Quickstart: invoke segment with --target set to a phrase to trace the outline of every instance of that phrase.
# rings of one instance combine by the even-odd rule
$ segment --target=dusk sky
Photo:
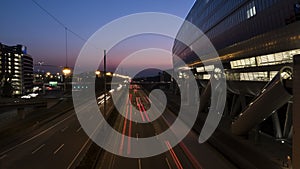
[[[65,66],[65,29],[52,18],[44,11],[40,8],[31,0],[3,0],[0,7],[1,21],[0,42],[9,45],[21,44],[27,46],[28,52],[33,58],[35,65],[38,61],[42,61],[47,65]],[[129,1],[119,0],[114,0],[104,1],[98,0],[82,1],[76,0],[72,1],[50,0],[37,0],[35,1],[48,11],[66,26],[86,40],[96,31],[103,26],[117,18],[131,14],[142,12],[160,12],[172,14],[180,17],[185,18],[194,3],[194,0],[165,0],[159,1],[133,0]],[[69,32],[68,35],[68,66],[73,66],[81,48],[85,42]],[[166,40],[166,38],[162,38],[158,41],[166,43],[164,48],[171,47],[172,40]],[[139,38],[133,38],[127,42],[136,42],[140,43]],[[109,64],[113,65],[119,62],[112,59]],[[142,38],[144,42],[149,36]],[[147,43],[151,47],[156,45]],[[165,64],[161,62],[159,64]]]

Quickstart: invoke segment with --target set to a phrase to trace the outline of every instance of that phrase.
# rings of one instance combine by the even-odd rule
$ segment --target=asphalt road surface
[[[206,143],[200,145],[198,142],[198,135],[192,131],[187,136],[183,141],[173,148],[170,145],[169,140],[160,140],[162,146],[166,146],[169,150],[157,156],[146,158],[130,158],[122,157],[122,154],[131,154],[131,139],[136,139],[153,136],[157,135],[164,131],[175,121],[176,117],[173,113],[166,109],[161,117],[155,120],[149,118],[149,114],[155,112],[145,112],[150,106],[155,106],[144,91],[137,85],[132,85],[129,93],[126,97],[129,99],[123,99],[124,105],[123,107],[125,118],[119,114],[113,126],[114,129],[123,134],[132,137],[127,140],[122,139],[120,140],[111,140],[118,153],[113,154],[109,152],[105,151],[102,153],[96,168],[101,169],[151,169],[155,168],[164,169],[184,169],[182,168],[190,169],[194,168],[199,169],[214,169],[218,168],[227,169],[232,169],[237,168],[229,162],[218,152],[208,144]],[[137,116],[143,121],[150,121],[145,124],[137,123],[130,120],[135,116]],[[145,147],[140,151],[145,151],[152,147]],[[155,108],[151,110],[159,110]]]
[[[131,139],[139,139],[157,135],[165,131],[175,121],[176,117],[172,112],[166,109],[161,117],[155,120],[151,119],[150,114],[156,112],[146,112],[151,105],[154,110],[158,110],[149,98],[147,94],[137,85],[131,85],[129,93],[123,95],[119,100],[122,104],[122,108],[125,118],[113,109],[111,115],[116,116],[112,125],[119,133],[130,136],[126,141],[123,136],[118,140],[110,140],[113,144],[118,153],[114,154],[103,150],[95,164],[97,169],[151,169],[155,168],[160,169],[190,169],[194,168],[199,169],[214,169],[218,168],[227,169],[232,169],[236,168],[217,151],[207,143],[201,144],[198,143],[198,135],[192,131],[188,134],[186,138],[176,146],[172,148],[169,140],[161,140],[161,146],[165,146],[169,149],[161,154],[153,157],[145,158],[128,158],[122,157],[122,154],[130,154],[133,147],[131,147]],[[0,169],[60,169],[75,168],[85,153],[87,148],[91,141],[81,127],[78,121],[74,110],[71,110],[66,113],[48,122],[33,133],[25,136],[21,139],[15,140],[5,146],[0,148]],[[133,117],[139,118],[144,124],[132,121]],[[90,105],[86,104],[79,107],[82,109],[88,109]],[[152,148],[146,146],[140,151],[145,151]],[[103,102],[101,102],[99,107],[103,106]]]
[[[7,146],[1,147],[0,156],[0,169],[39,169],[68,168],[72,167],[75,162],[84,149],[88,144],[90,140],[82,129],[73,110],[71,110],[61,116],[52,120],[41,127],[35,132],[31,135],[24,136],[23,138],[13,141]]]

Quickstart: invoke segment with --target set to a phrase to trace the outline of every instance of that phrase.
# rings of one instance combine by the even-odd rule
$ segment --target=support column
[[[293,104],[291,100],[290,102],[289,100],[287,109],[286,114],[286,116],[284,128],[283,135],[284,138],[288,138],[288,136],[290,132],[292,124],[292,108]]]
[[[282,137],[282,131],[280,125],[280,123],[277,111],[275,111],[272,115],[273,126],[275,131],[275,136],[277,139],[281,139]]]
[[[292,157],[293,165],[293,169],[299,169],[300,167],[300,120],[300,112],[299,114],[300,106],[300,55],[295,55],[294,58],[294,67],[293,72],[294,70],[293,91],[293,131],[293,159]]]

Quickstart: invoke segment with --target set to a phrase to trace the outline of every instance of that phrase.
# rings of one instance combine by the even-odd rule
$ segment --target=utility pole
[[[104,50],[104,115],[106,115],[106,50]]]

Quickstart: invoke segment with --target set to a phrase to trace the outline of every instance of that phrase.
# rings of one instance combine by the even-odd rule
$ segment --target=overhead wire
[[[37,1],[33,0],[31,0],[32,2],[42,10],[55,21],[61,26],[68,31],[74,35],[78,38],[85,42],[88,40],[85,38],[84,38],[74,31],[67,26],[62,22],[55,16],[48,11],[47,9],[40,5]]]

